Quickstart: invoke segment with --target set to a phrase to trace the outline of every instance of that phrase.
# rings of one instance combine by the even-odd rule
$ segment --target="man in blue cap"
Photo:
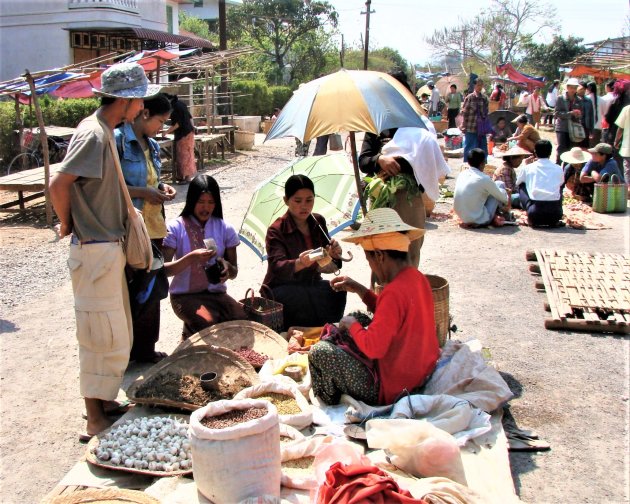
[[[101,105],[96,112],[81,122],[69,145],[68,152],[58,172],[50,179],[51,199],[60,222],[57,229],[60,238],[71,235],[71,243],[68,261],[73,287],[80,365],[80,389],[86,405],[87,427],[79,439],[84,442],[113,424],[107,413],[119,406],[115,401],[127,366],[133,337],[128,293],[124,270],[126,262],[122,246],[125,235],[127,210],[115,163],[116,150],[110,147],[114,127],[122,122],[132,122],[143,109],[143,99],[158,93],[159,86],[150,85],[141,66],[135,63],[121,63],[110,67],[101,76],[101,90],[93,89],[94,94],[101,97]]]

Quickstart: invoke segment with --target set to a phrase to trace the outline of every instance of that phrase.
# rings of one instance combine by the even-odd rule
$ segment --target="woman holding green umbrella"
[[[266,236],[266,248],[268,256],[268,269],[263,284],[271,289],[276,300],[283,304],[284,329],[294,326],[317,327],[329,323],[338,322],[343,315],[346,302],[346,292],[334,292],[329,283],[322,279],[320,266],[313,251],[321,247],[327,251],[337,269],[341,267],[342,248],[337,241],[329,238],[325,220],[321,215],[312,213],[315,200],[314,183],[306,175],[293,175],[286,180],[284,201],[288,208],[287,212],[269,227]]]

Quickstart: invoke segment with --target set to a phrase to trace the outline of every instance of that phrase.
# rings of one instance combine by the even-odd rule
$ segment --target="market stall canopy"
[[[583,65],[576,65],[566,74],[572,77],[591,76],[597,80],[618,79],[630,79],[630,68],[618,70],[600,68]]]
[[[573,77],[577,77],[586,75],[591,76],[600,81],[613,78],[622,79],[630,79],[630,37],[622,37],[614,39],[607,39],[594,44],[593,50],[578,56],[571,61],[562,64],[563,66],[572,67],[568,74]]]
[[[545,77],[538,77],[529,75],[516,70],[511,63],[506,63],[502,65],[497,65],[496,70],[499,75],[508,75],[509,79],[517,83],[526,84],[530,91],[537,87],[544,87]]]

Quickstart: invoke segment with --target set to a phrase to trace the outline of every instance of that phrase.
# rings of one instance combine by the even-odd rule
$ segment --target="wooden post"
[[[160,71],[161,59],[160,57],[156,57],[157,64],[156,75],[156,79],[155,84],[159,85],[160,81]]]
[[[52,206],[50,198],[49,189],[50,168],[49,163],[49,152],[46,131],[42,113],[39,104],[33,77],[31,75],[27,69],[24,76],[28,82],[31,93],[31,100],[34,105],[40,133],[40,141],[42,148],[44,167],[44,188],[45,202],[46,220],[48,225],[52,227],[53,221]]]
[[[211,80],[212,84],[211,101],[211,112],[212,110],[211,119],[211,125],[213,128],[215,117],[216,109],[215,105],[216,101],[215,92],[215,72],[214,65],[212,65],[211,68]],[[213,132],[209,124],[209,127],[208,132]]]
[[[18,144],[20,149],[20,153],[25,153],[25,146],[23,145],[23,141],[24,127],[22,119],[20,106],[18,94],[16,92],[15,99],[15,105],[16,123],[18,130]],[[22,168],[25,169],[27,165],[27,157],[23,155],[22,160]]]
[[[359,170],[357,154],[356,142],[355,137],[355,132],[351,131],[350,133],[351,153],[355,176],[355,180],[359,199],[360,204],[364,217],[367,213],[367,210],[365,201],[363,196],[363,192],[361,186],[361,178]]]
[[[207,67],[205,70],[205,82],[204,91],[205,111],[207,131],[208,135],[212,133],[213,120],[211,122],[211,112],[210,114],[211,109],[209,83],[209,71]]]

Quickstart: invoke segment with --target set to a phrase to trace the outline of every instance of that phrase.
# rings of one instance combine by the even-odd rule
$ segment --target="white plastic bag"
[[[487,412],[491,412],[509,400],[513,395],[504,379],[495,369],[487,365],[481,353],[481,344],[477,339],[464,343],[451,340],[446,343],[434,372],[424,389],[424,393],[428,395],[446,394],[467,400],[476,407]]]
[[[279,381],[293,383],[297,386],[298,390],[308,399],[310,388],[311,390],[311,377],[308,362],[308,354],[303,354],[295,353],[283,358],[266,361],[260,370],[258,374],[262,382],[269,381]],[[303,377],[301,382],[296,382],[290,378],[281,374],[284,368],[293,365],[297,365],[303,368],[304,372]]]
[[[392,463],[403,470],[416,476],[425,477],[439,476],[446,477],[463,485],[467,485],[459,448],[454,437],[424,420],[398,419],[374,419],[368,421],[366,425],[367,440],[369,448],[385,449]]]
[[[280,423],[290,425],[298,429],[302,429],[311,425],[313,418],[311,408],[306,399],[298,389],[295,382],[291,383],[287,381],[267,381],[241,390],[234,398],[236,400],[250,398],[252,399],[272,393],[283,394],[294,398],[301,412],[294,414],[285,414],[279,415],[279,419]]]
[[[279,421],[275,406],[267,401],[245,399],[243,400],[224,400],[213,402],[191,413],[189,432],[191,440],[193,467],[193,476],[198,489],[204,496],[216,504],[231,503],[262,495],[280,496],[281,472],[280,466]],[[252,407],[268,409],[267,414],[260,418],[221,429],[210,429],[200,423],[206,417],[217,416],[235,409],[247,409]]]

